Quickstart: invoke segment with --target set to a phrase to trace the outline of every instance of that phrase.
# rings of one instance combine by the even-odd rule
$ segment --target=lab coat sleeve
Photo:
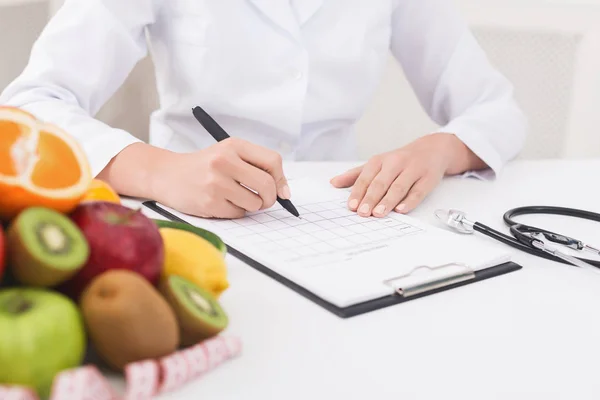
[[[88,157],[95,177],[117,153],[129,145],[140,141],[128,132],[108,126],[93,117],[122,84],[137,62],[147,54],[145,26],[153,21],[155,13],[153,0],[67,0],[47,25],[33,46],[28,64],[20,75],[0,94],[0,104],[19,107],[30,112],[41,120],[56,124],[78,140]]]
[[[438,131],[454,134],[488,165],[491,178],[498,176],[503,167],[522,150],[527,132],[527,121],[513,96],[513,88],[510,82],[493,67],[452,2],[447,0],[397,0],[393,16],[393,31],[391,47],[392,52],[401,65],[406,76],[421,104],[432,120],[441,127]]]

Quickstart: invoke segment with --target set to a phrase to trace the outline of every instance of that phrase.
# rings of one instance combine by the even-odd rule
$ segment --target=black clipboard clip
[[[463,263],[449,263],[433,267],[424,265],[416,267],[409,273],[385,280],[383,283],[393,288],[396,293],[403,297],[411,297],[416,295],[433,291],[433,290],[475,279],[476,275],[474,269]]]

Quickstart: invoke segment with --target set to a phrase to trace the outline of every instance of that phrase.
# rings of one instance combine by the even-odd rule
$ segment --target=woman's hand
[[[405,213],[414,209],[439,183],[445,175],[457,174],[468,170],[485,168],[485,164],[453,134],[436,133],[422,137],[402,148],[375,156],[364,165],[348,171],[332,179],[331,183],[337,188],[353,186],[348,202],[348,207],[362,216],[384,217],[392,210]]]
[[[230,138],[197,152],[186,154],[173,154],[164,164],[163,173],[157,177],[155,198],[164,204],[181,212],[201,217],[228,218],[241,218],[248,212],[253,212],[273,206],[278,195],[282,198],[290,199],[290,192],[283,170],[281,156],[276,152],[240,139]]]
[[[286,199],[290,199],[290,191],[283,171],[281,155],[271,150],[237,138],[230,138],[197,152],[184,154],[176,153],[142,143],[132,144],[120,152],[102,171],[98,177],[106,181],[122,195],[152,199],[181,212],[202,217],[227,218],[242,218],[246,213],[268,208],[274,204],[277,196]]]

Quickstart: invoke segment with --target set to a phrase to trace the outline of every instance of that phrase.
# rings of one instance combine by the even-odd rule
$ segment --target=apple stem
[[[121,216],[113,215],[109,216],[113,218],[110,218],[111,222],[115,223],[116,224],[123,224],[127,222],[130,218],[136,214],[141,211],[141,208],[133,208],[135,209],[131,209],[126,213]]]
[[[139,212],[141,210],[138,208],[134,209],[129,210],[126,214],[125,213],[121,219],[121,223],[125,223],[126,222],[133,216]]]
[[[19,314],[23,313],[31,308],[32,306],[31,302],[26,299],[22,294],[18,293],[5,302],[4,307],[7,312],[13,314]]]

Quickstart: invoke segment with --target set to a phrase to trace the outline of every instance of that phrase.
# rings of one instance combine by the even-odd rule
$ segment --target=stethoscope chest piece
[[[456,231],[460,233],[467,234],[472,234],[474,231],[474,223],[466,218],[466,213],[458,210],[452,209],[447,210],[439,209],[434,212],[435,217],[442,222]]]

